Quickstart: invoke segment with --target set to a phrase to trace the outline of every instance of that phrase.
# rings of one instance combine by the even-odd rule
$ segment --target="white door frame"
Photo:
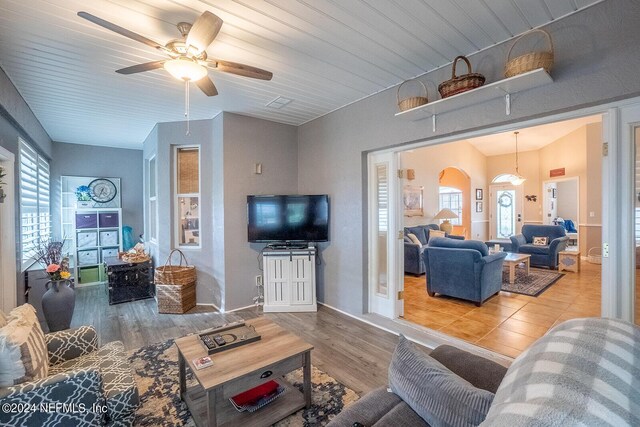
[[[391,151],[368,153],[367,159],[368,193],[367,197],[368,209],[368,252],[368,311],[392,319],[403,315],[403,301],[398,298],[398,292],[403,290],[403,253],[404,247],[398,243],[400,238],[401,229],[401,213],[402,207],[400,181],[397,175],[399,160],[399,153]],[[375,164],[386,164],[388,173],[388,217],[386,247],[386,258],[387,290],[386,294],[379,293],[377,288],[379,273],[378,269],[379,245],[378,238],[378,220],[376,176]]]
[[[575,225],[579,232],[580,216],[579,218],[580,210],[580,181],[579,176],[571,176],[569,177],[564,177],[546,180],[542,181],[542,204],[543,208],[542,219],[542,223],[546,224],[547,215],[549,207],[548,206],[549,197],[545,187],[549,184],[561,182],[566,181],[576,181],[576,200],[577,212],[575,220]]]
[[[632,183],[634,168],[631,132],[621,132],[622,126],[620,118],[620,110],[627,111],[625,117],[640,108],[640,97],[628,99],[586,108],[581,108],[566,112],[487,128],[425,141],[421,141],[397,147],[392,150],[397,153],[412,149],[497,133],[514,131],[524,127],[528,127],[593,115],[602,115],[603,131],[603,139],[608,145],[608,155],[603,157],[602,168],[602,242],[609,247],[609,257],[602,258],[602,317],[613,317],[632,320],[633,314],[633,261],[634,250],[633,233],[627,232],[627,236],[622,236],[621,229],[622,223],[630,230],[634,230],[632,210],[633,192]]]
[[[0,164],[7,175],[2,180],[7,184],[2,186],[6,196],[4,203],[0,203],[0,308],[3,312],[7,313],[17,305],[17,281],[16,258],[15,232],[16,228],[15,215],[15,155],[2,147],[0,147]]]

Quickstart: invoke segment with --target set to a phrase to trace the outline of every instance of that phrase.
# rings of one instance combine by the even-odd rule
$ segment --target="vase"
[[[70,328],[71,321],[73,314],[75,303],[75,292],[71,285],[71,280],[53,280],[46,283],[46,291],[42,298],[42,303],[43,313],[50,332],[54,332]]]

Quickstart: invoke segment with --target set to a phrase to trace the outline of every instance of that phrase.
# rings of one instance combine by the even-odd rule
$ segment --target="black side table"
[[[115,257],[111,257],[104,260],[107,269],[109,305],[143,299],[155,297],[155,288],[153,284],[153,265],[151,260],[140,263],[129,263]]]

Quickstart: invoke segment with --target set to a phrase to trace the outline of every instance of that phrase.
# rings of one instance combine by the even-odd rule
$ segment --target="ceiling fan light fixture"
[[[168,60],[164,64],[165,70],[175,78],[184,81],[197,81],[205,77],[208,73],[206,68],[190,58],[184,57]]]

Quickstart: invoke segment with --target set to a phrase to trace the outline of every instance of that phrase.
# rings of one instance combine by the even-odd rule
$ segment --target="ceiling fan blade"
[[[78,16],[87,20],[104,28],[129,38],[165,52],[171,52],[166,47],[152,40],[103,19],[89,13],[82,11],[77,13]]]
[[[204,51],[216,37],[223,23],[222,19],[210,12],[205,11],[193,24],[187,36],[186,42],[187,46],[191,46],[197,49],[199,53]]]
[[[196,85],[208,96],[214,96],[218,95],[218,92],[212,80],[207,76],[205,76],[205,77],[199,80],[195,81]]]
[[[273,76],[271,72],[258,68],[243,64],[233,62],[218,60],[212,60],[207,62],[207,65],[220,71],[247,77],[265,80],[271,80]]]
[[[157,61],[140,64],[116,70],[116,72],[122,74],[127,74],[125,75],[148,71],[164,67],[166,61],[162,60],[161,61]]]

